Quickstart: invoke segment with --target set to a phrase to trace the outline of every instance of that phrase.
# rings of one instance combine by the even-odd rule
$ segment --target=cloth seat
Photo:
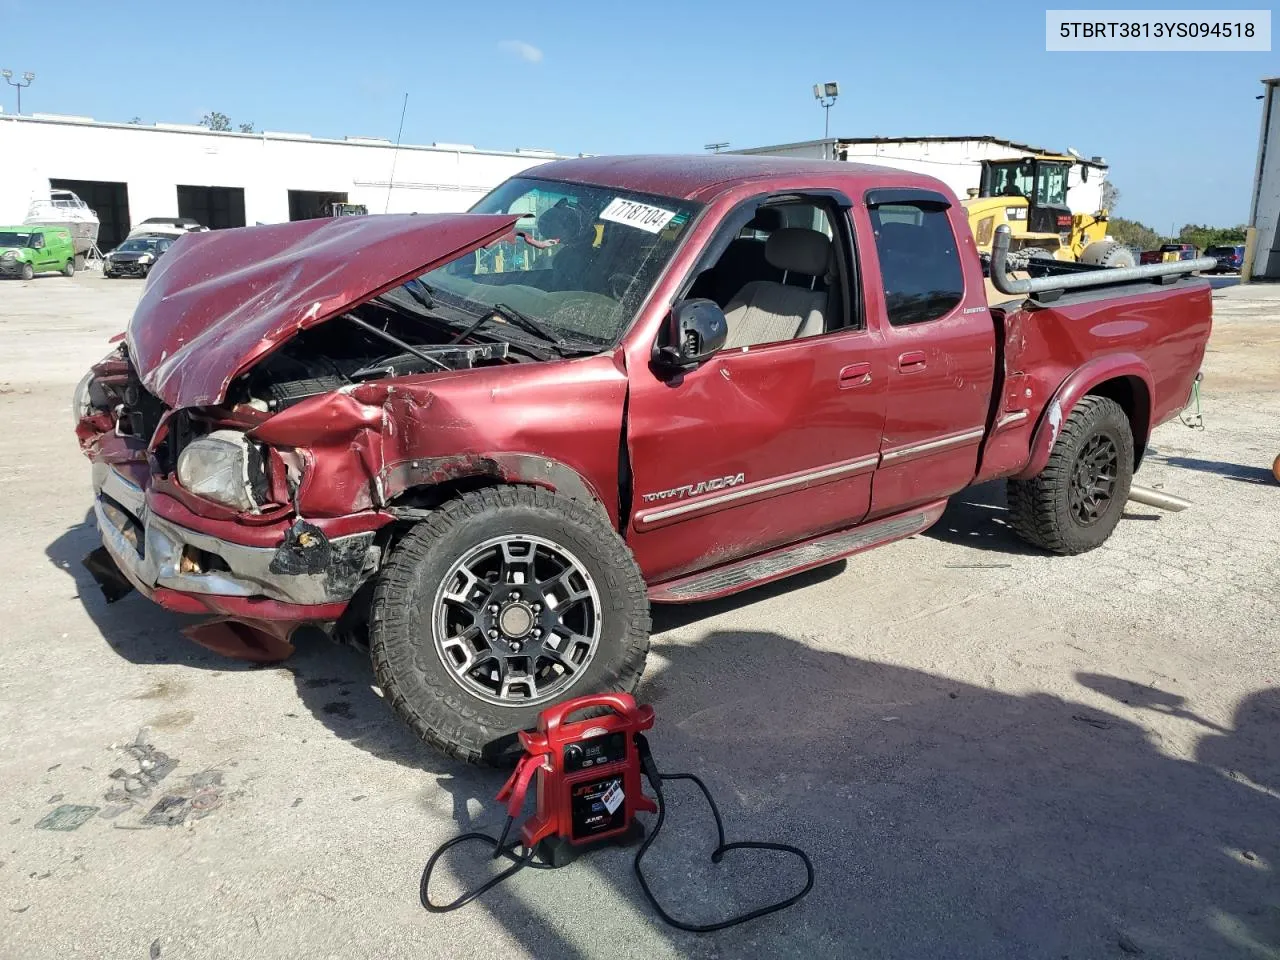
[[[818,335],[824,332],[828,295],[825,289],[815,289],[819,278],[827,275],[831,256],[831,241],[819,231],[800,228],[784,228],[771,233],[765,245],[765,257],[769,265],[784,272],[782,282],[760,280],[749,282],[734,296],[725,309],[728,332],[725,348],[736,348]],[[786,283],[792,273],[810,278],[807,286]]]

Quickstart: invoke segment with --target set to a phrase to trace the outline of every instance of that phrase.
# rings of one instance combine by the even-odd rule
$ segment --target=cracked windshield
[[[564,182],[516,178],[499,187],[473,207],[471,212],[519,214],[512,234],[383,295],[410,310],[423,309],[424,294],[436,311],[449,307],[477,318],[497,312],[499,322],[522,327],[526,334],[541,327],[547,339],[588,350],[614,342],[628,324],[675,250],[699,206],[688,201]]]

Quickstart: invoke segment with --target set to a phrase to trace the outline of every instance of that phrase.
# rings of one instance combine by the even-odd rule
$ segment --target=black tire
[[[74,277],[76,271],[74,258],[70,258],[64,265],[62,272],[67,277]]]
[[[21,279],[28,282],[34,278],[34,271],[32,265],[29,263],[24,263],[21,270]]]
[[[373,595],[369,634],[370,650],[377,681],[393,710],[425,741],[466,762],[508,765],[520,756],[517,731],[534,728],[539,713],[555,702],[599,691],[633,691],[642,674],[649,644],[650,618],[645,583],[630,551],[599,508],[536,488],[507,486],[470,491],[443,505],[430,517],[414,526],[397,544],[379,576]],[[552,699],[532,704],[493,702],[463,685],[470,682],[458,667],[447,667],[436,637],[437,603],[455,566],[492,539],[507,536],[540,538],[570,551],[591,579],[598,601],[598,641],[575,678],[552,677],[552,683],[568,683]],[[485,616],[492,596],[477,603],[477,618]],[[478,682],[485,682],[491,671],[482,670]],[[500,587],[518,582],[498,578]],[[495,588],[491,582],[480,585],[482,591]],[[536,572],[528,583],[539,586]]]
[[[1121,518],[1133,478],[1134,444],[1130,423],[1123,409],[1110,398],[1090,395],[1081,399],[1063,424],[1044,469],[1033,479],[1007,481],[1007,496],[1013,532],[1028,543],[1057,555],[1074,555],[1094,549],[1107,540]],[[1106,488],[1106,494],[1090,508],[1093,497],[1080,495],[1079,479],[1089,474],[1088,463],[1107,456],[1108,444],[1114,455],[1114,476],[1109,483],[1092,477],[1088,489],[1097,491]],[[1097,512],[1093,519],[1082,518],[1081,513]],[[1105,475],[1109,470],[1103,466],[1098,475]]]
[[[1021,248],[1017,253],[1020,257],[1034,257],[1046,259],[1056,259],[1054,252],[1046,248],[1035,246]]]

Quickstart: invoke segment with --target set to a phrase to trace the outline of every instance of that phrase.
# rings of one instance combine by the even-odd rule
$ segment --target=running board
[[[920,533],[932,526],[944,512],[946,501],[942,500],[860,526],[823,535],[806,541],[675,580],[653,585],[648,592],[649,600],[658,603],[685,603],[714,599],[779,579],[844,558],[859,552]]]

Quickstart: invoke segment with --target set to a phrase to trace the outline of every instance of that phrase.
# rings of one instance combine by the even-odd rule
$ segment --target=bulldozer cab
[[[1010,201],[1006,206],[1022,208],[1025,203],[1025,211],[1016,215],[1018,220],[1025,220],[1025,233],[1040,235],[1052,247],[1052,236],[1058,236],[1060,244],[1069,245],[1072,220],[1072,214],[1066,200],[1072,158],[1042,157],[1026,157],[1007,161],[984,161],[979,196],[985,198],[1001,197]]]

